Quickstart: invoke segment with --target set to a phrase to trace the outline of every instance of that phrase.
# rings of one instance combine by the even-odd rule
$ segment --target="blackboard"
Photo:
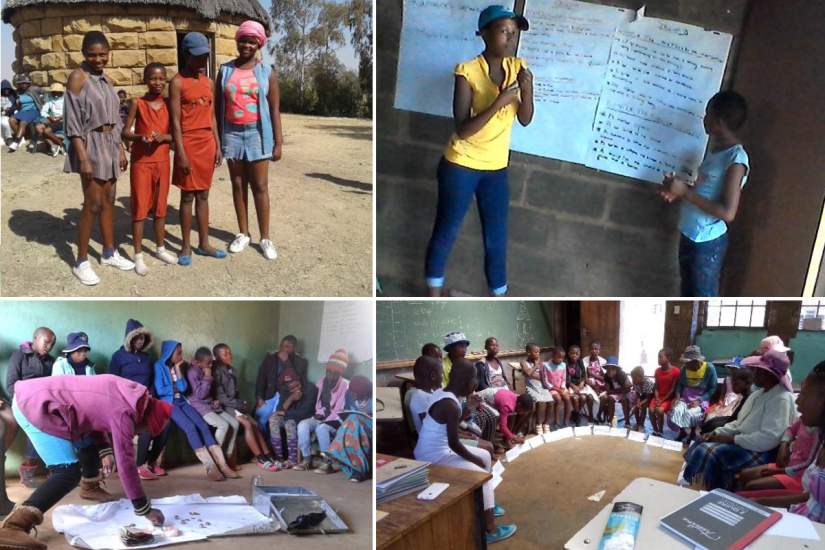
[[[450,301],[398,302],[382,301],[377,303],[376,317],[377,321],[377,361],[388,361],[414,359],[419,355],[422,345],[431,341],[442,346],[444,334],[454,331],[463,331],[471,343],[470,350],[479,351],[483,349],[485,338],[495,336],[498,340],[502,350],[522,349],[527,342],[533,341],[543,346],[552,345],[552,328],[541,302],[513,301]]]

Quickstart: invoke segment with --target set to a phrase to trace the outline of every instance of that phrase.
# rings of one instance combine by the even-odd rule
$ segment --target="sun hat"
[[[755,369],[759,369],[767,371],[774,375],[781,384],[788,370],[790,361],[786,353],[775,350],[771,350],[762,355],[751,356],[743,359],[741,365],[745,367],[750,367]]]
[[[456,344],[462,343],[469,347],[470,342],[467,339],[464,333],[456,331],[457,332],[451,332],[444,336],[444,344],[443,349],[446,350],[450,347]]]
[[[680,358],[680,361],[684,362],[697,361],[704,361],[706,356],[702,355],[700,346],[696,345],[688,345],[683,353]]]

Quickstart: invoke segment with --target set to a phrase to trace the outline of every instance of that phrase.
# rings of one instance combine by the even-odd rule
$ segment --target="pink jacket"
[[[95,376],[59,376],[20,381],[15,385],[15,401],[20,411],[31,424],[44,432],[63,439],[76,440],[87,434],[95,434],[100,440],[108,440],[107,432],[111,434],[111,441],[121,482],[128,497],[132,500],[145,499],[145,495],[138,475],[133,444],[137,424],[142,418],[149,394],[147,388],[135,382],[113,375],[104,374]]]
[[[329,416],[325,415],[324,408],[321,401],[324,381],[326,377],[323,377],[316,382],[316,386],[318,391],[318,396],[316,402],[316,416],[322,416],[324,421],[339,421],[338,413],[344,410],[345,398],[346,393],[349,384],[347,380],[341,377],[335,387],[331,390],[330,407],[331,412]]]
[[[781,439],[782,442],[790,442],[790,448],[791,452],[786,470],[787,475],[800,479],[810,464],[815,460],[818,449],[819,437],[820,429],[815,427],[808,427],[802,424],[801,420],[799,418],[787,428]]]

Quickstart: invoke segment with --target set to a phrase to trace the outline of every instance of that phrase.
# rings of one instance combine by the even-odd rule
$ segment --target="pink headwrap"
[[[262,24],[256,21],[248,20],[241,24],[236,32],[235,39],[237,41],[244,37],[251,37],[256,38],[259,44],[259,47],[264,45],[266,41],[266,35],[265,30]]]

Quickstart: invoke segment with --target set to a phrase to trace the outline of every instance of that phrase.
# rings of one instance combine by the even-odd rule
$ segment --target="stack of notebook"
[[[389,458],[376,458],[376,500],[379,504],[409,493],[422,491],[428,487],[428,471],[429,463],[425,462],[395,457]]]

